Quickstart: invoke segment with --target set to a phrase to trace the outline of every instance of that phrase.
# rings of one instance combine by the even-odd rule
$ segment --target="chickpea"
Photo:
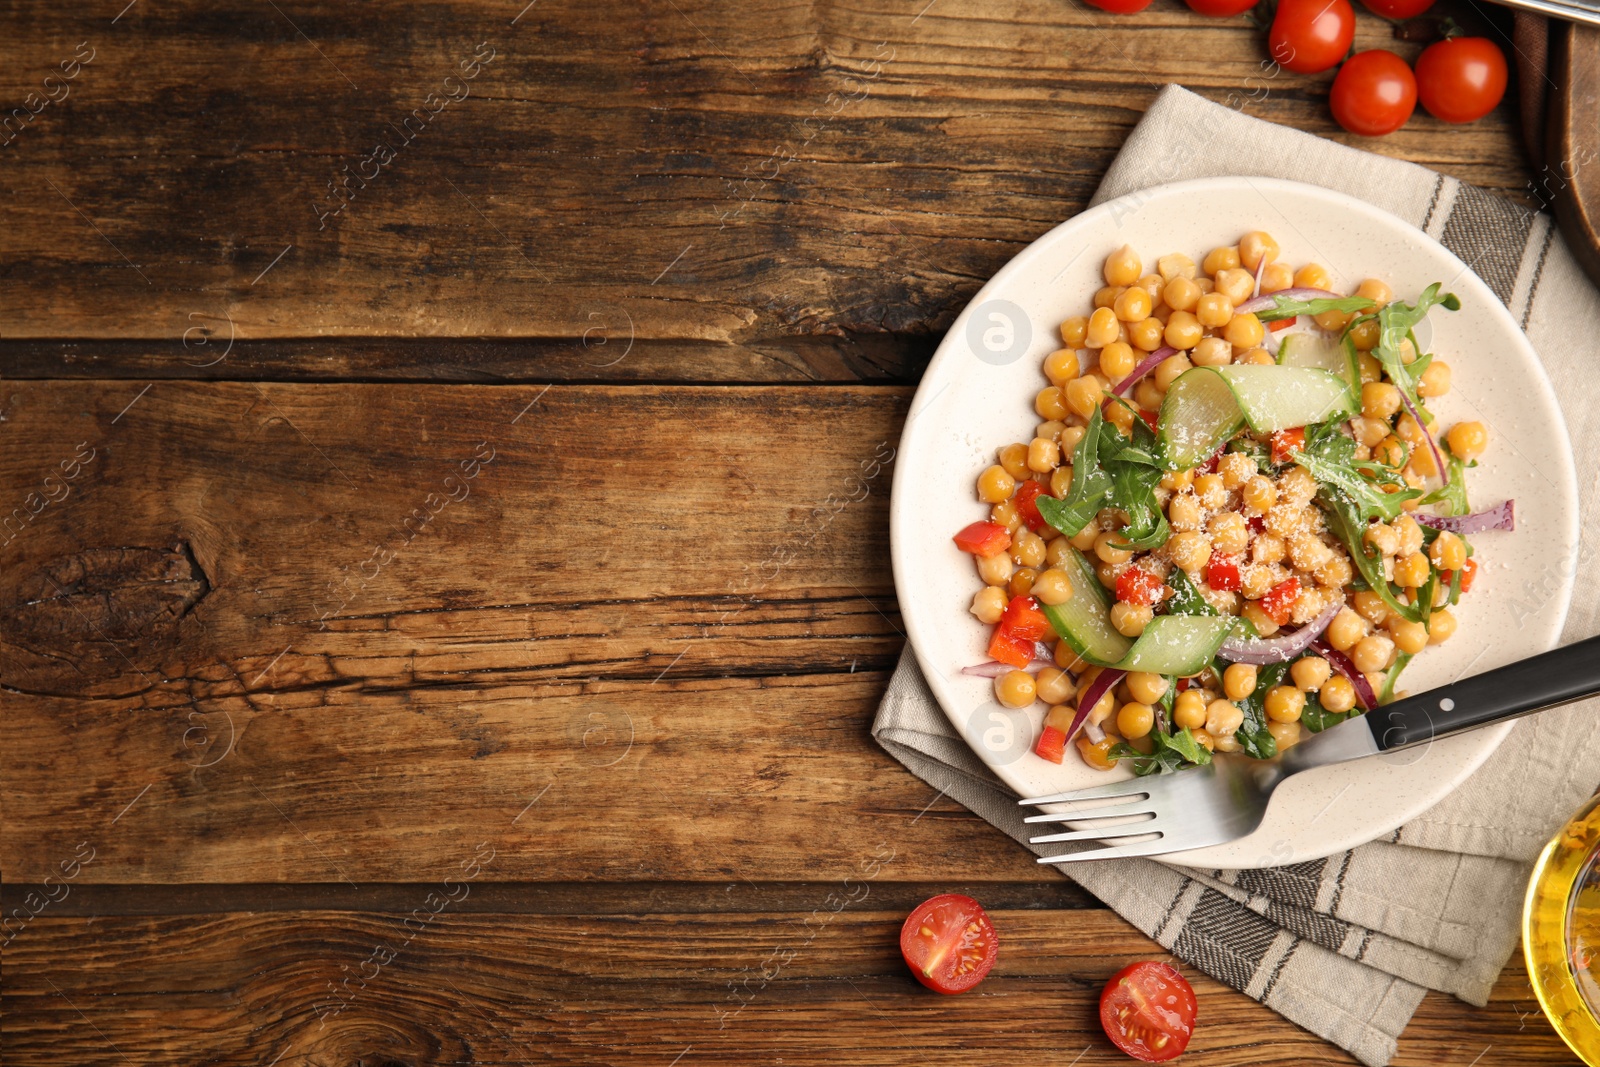
[[[1251,547],[1251,557],[1253,562],[1259,564],[1271,564],[1279,562],[1287,555],[1287,545],[1283,539],[1275,535],[1262,533],[1256,537]]]
[[[1350,658],[1357,668],[1365,673],[1381,671],[1388,667],[1394,655],[1395,647],[1393,640],[1389,637],[1381,634],[1372,634],[1360,640],[1350,651]]]
[[[1207,702],[1199,690],[1192,688],[1176,695],[1173,711],[1173,721],[1179,728],[1198,729],[1205,724]]]
[[[1256,473],[1242,486],[1242,496],[1245,506],[1259,513],[1265,513],[1277,502],[1277,489],[1269,478]]]
[[[1198,366],[1225,366],[1233,362],[1233,346],[1221,337],[1203,337],[1196,345],[1191,355],[1192,362]]]
[[[1110,755],[1110,750],[1115,742],[1112,737],[1106,736],[1099,742],[1091,742],[1086,736],[1079,736],[1074,742],[1085,764],[1097,770],[1111,770],[1117,762]]]
[[[1325,659],[1319,656],[1307,656],[1295,661],[1290,669],[1290,675],[1295,685],[1300,691],[1313,692],[1318,691],[1332,676],[1332,665]]]
[[[1313,320],[1321,329],[1333,332],[1341,332],[1346,328],[1354,316],[1353,313],[1331,310],[1313,316]]]
[[[1036,695],[1036,685],[1034,677],[1024,670],[1011,670],[997,677],[994,682],[994,690],[997,701],[1004,706],[1011,708],[1022,708],[1034,703]]]
[[[1346,652],[1367,635],[1369,627],[1368,621],[1347,606],[1339,612],[1330,623],[1325,634],[1330,645],[1338,651]]]
[[[1239,249],[1235,246],[1222,246],[1214,249],[1205,256],[1201,266],[1205,273],[1214,277],[1223,270],[1239,268],[1240,262],[1240,256]]]
[[[1417,552],[1396,561],[1394,568],[1394,580],[1399,586],[1415,589],[1426,583],[1430,572],[1430,566],[1427,557],[1421,553]]]
[[[1120,382],[1133,371],[1138,361],[1132,349],[1128,344],[1118,341],[1105,346],[1101,351],[1099,359],[1099,369],[1113,383]]]
[[[1013,562],[1023,567],[1036,568],[1043,562],[1046,552],[1043,538],[1027,529],[1022,529],[1015,535],[1011,551]]]
[[[1140,286],[1134,285],[1123,291],[1116,299],[1112,307],[1118,319],[1126,323],[1136,323],[1150,317],[1154,302],[1149,292]]]
[[[1054,350],[1044,361],[1043,371],[1052,384],[1058,388],[1077,377],[1080,372],[1080,364],[1077,351],[1072,347]],[[1078,321],[1086,323],[1087,319]]]
[[[1223,749],[1219,739],[1215,738],[1203,728],[1190,730],[1194,740],[1209,751],[1236,751],[1236,748]]]
[[[1307,504],[1316,494],[1317,486],[1315,479],[1301,467],[1296,466],[1289,469],[1279,478],[1279,491],[1281,496],[1301,505]]]
[[[1020,567],[1014,571],[1007,587],[1008,591],[1012,597],[1027,595],[1037,577],[1037,572],[1034,568]]]
[[[1067,405],[1072,412],[1087,420],[1100,405],[1103,393],[1098,379],[1092,376],[1085,376],[1068,383],[1064,388],[1064,397]]]
[[[1066,573],[1060,569],[1050,568],[1040,573],[1030,591],[1032,595],[1045,605],[1058,605],[1070,601],[1074,594],[1074,589]],[[1061,701],[1051,701],[1057,703]]]
[[[1382,625],[1391,614],[1391,610],[1378,594],[1370,591],[1357,591],[1352,598],[1355,609],[1366,621],[1375,625]]]
[[[1135,388],[1134,396],[1136,401],[1141,408],[1152,411],[1159,410],[1163,400],[1163,396],[1156,383],[1147,377],[1141,379]]]
[[[1250,349],[1260,344],[1264,338],[1265,327],[1254,313],[1243,313],[1235,315],[1225,327],[1223,337],[1235,347],[1242,349]]]
[[[1270,263],[1262,273],[1260,290],[1264,294],[1276,293],[1292,287],[1294,283],[1294,270],[1287,263],[1276,261]]]
[[[1301,728],[1299,722],[1288,722],[1268,721],[1268,728],[1276,743],[1277,748],[1280,752],[1291,748],[1301,740]]]
[[[1016,489],[1016,480],[1000,465],[992,465],[982,472],[977,481],[977,494],[979,499],[986,503],[996,504],[1010,499]]]
[[[1248,454],[1241,452],[1229,452],[1219,457],[1216,473],[1221,477],[1224,488],[1230,490],[1238,489],[1258,473],[1255,461]]]
[[[1188,492],[1181,492],[1174,496],[1167,506],[1169,524],[1174,531],[1184,532],[1199,530],[1201,511],[1199,502],[1193,494]]]
[[[1104,278],[1109,285],[1118,286],[1132,285],[1142,274],[1140,258],[1130,246],[1125,244],[1108,255],[1103,268]]]
[[[1116,300],[1126,288],[1122,286],[1116,286],[1108,285],[1098,289],[1092,301],[1093,305],[1096,309],[1103,308],[1112,308]]]
[[[1078,533],[1069,538],[1069,543],[1076,549],[1082,552],[1086,552],[1092,550],[1101,531],[1095,523],[1091,522]]]
[[[1359,376],[1362,383],[1376,382],[1381,380],[1384,374],[1381,363],[1367,352],[1360,352],[1358,356]]]
[[[1034,438],[1029,444],[1027,464],[1031,471],[1042,473],[1048,473],[1054,470],[1060,461],[1059,445],[1055,441],[1045,438]]]
[[[1166,280],[1157,273],[1145,273],[1134,284],[1138,287],[1144,289],[1149,297],[1152,305],[1160,300],[1162,291]]]
[[[1048,667],[1039,671],[1035,681],[1037,699],[1051,705],[1065,705],[1076,696],[1076,687],[1070,675],[1058,668]]]
[[[1430,637],[1427,626],[1419,621],[1407,620],[1397,616],[1390,619],[1386,628],[1399,651],[1413,655],[1420,652],[1427,646]]]
[[[1209,509],[1218,509],[1226,504],[1228,490],[1220,474],[1214,473],[1196,475],[1194,490],[1202,505]]]
[[[1348,335],[1355,348],[1360,352],[1368,352],[1376,346],[1381,336],[1381,329],[1379,321],[1375,319],[1366,319],[1356,323],[1349,328]]]
[[[1213,550],[1224,555],[1237,556],[1245,552],[1249,542],[1249,529],[1245,517],[1237,512],[1220,512],[1212,517],[1207,524],[1207,532],[1210,537]]]
[[[1058,419],[1050,419],[1037,424],[1034,436],[1059,441],[1059,436],[1066,428],[1066,424]]]
[[[1192,575],[1201,571],[1209,560],[1212,553],[1212,547],[1208,538],[1197,532],[1180,532],[1172,535],[1167,544],[1167,551],[1172,563]]]
[[[1022,521],[1013,501],[1008,501],[993,505],[990,510],[990,521],[1006,527],[1010,533],[1014,536],[1022,525]]]
[[[1194,470],[1192,468],[1178,471],[1168,471],[1163,474],[1159,483],[1160,487],[1177,493],[1182,492],[1191,488],[1193,484]]]
[[[1278,255],[1279,247],[1276,241],[1268,234],[1263,231],[1252,231],[1241,238],[1238,248],[1242,266],[1254,273],[1263,259],[1270,264]]]
[[[1164,333],[1164,338],[1167,344],[1176,349],[1183,350],[1193,348],[1203,336],[1203,326],[1194,314],[1176,309],[1169,318]]]
[[[1128,326],[1129,344],[1143,352],[1152,352],[1163,345],[1165,323],[1159,318],[1152,316]]]
[[[1452,454],[1465,461],[1470,461],[1482,455],[1486,449],[1488,441],[1488,432],[1485,425],[1478,421],[1456,423],[1448,432],[1445,440]]]
[[[1165,392],[1169,389],[1173,381],[1193,367],[1188,357],[1180,353],[1169,357],[1159,364],[1153,373],[1154,380],[1158,388]]]
[[[1289,558],[1296,569],[1306,572],[1314,571],[1318,567],[1327,562],[1333,555],[1333,550],[1312,534],[1301,534],[1290,539],[1288,543]]]
[[[1144,737],[1150,733],[1154,722],[1154,712],[1151,706],[1142,702],[1130,702],[1123,705],[1117,714],[1117,730],[1126,739],[1133,740]]]
[[[1392,468],[1401,468],[1409,457],[1409,448],[1395,436],[1391,435],[1385,438],[1371,449],[1371,458]]]
[[[1425,398],[1444,396],[1450,391],[1452,382],[1451,368],[1448,364],[1435,358],[1428,366],[1418,380],[1417,385],[1418,394]]]
[[[999,589],[992,586],[986,586],[974,596],[970,610],[971,614],[980,622],[989,625],[997,623],[1002,616],[1006,605],[1005,594]]]
[[[1045,564],[1047,568],[1060,568],[1068,561],[1072,559],[1072,554],[1069,540],[1063,536],[1057,536],[1047,541],[1045,557]]]
[[[1334,281],[1328,271],[1319,264],[1311,263],[1304,266],[1294,275],[1294,288],[1315,288],[1332,291]]]
[[[1162,301],[1169,308],[1175,311],[1194,312],[1202,295],[1200,288],[1191,278],[1180,275],[1168,281],[1163,290]]]
[[[1101,560],[1107,563],[1118,564],[1127,562],[1133,554],[1129,549],[1118,547],[1122,542],[1122,538],[1117,534],[1110,531],[1102,531],[1097,535],[1094,545],[1094,552]]]
[[[1386,420],[1394,416],[1400,409],[1402,402],[1399,389],[1389,382],[1371,382],[1363,385],[1361,389],[1362,414],[1365,418]]]
[[[1161,675],[1145,672],[1130,672],[1125,679],[1129,692],[1133,699],[1142,703],[1153,705],[1165,695],[1168,685],[1166,678]]]
[[[1391,436],[1390,427],[1387,421],[1381,418],[1369,418],[1365,416],[1358,416],[1350,421],[1353,436],[1357,442],[1370,448],[1376,446],[1387,438]]]
[[[1336,593],[1350,584],[1354,577],[1352,564],[1347,556],[1334,551],[1326,561],[1314,569],[1314,576],[1319,584]]]
[[[1089,318],[1084,342],[1085,348],[1096,349],[1118,339],[1119,321],[1111,309],[1102,307],[1095,310]]]
[[[1067,426],[1060,431],[1058,438],[1064,456],[1070,455],[1085,435],[1087,429],[1082,426]]]
[[[1382,280],[1374,278],[1367,278],[1362,281],[1357,288],[1355,295],[1367,298],[1379,306],[1389,303],[1393,300],[1393,293],[1391,287]]]
[[[1087,664],[1066,641],[1058,641],[1054,649],[1053,658],[1057,666],[1065,670],[1075,672],[1084,670]]]
[[[1397,552],[1401,554],[1408,555],[1419,552],[1423,545],[1424,539],[1421,527],[1411,516],[1401,516],[1393,525],[1399,540]]]
[[[1224,673],[1223,680],[1224,695],[1230,700],[1241,701],[1253,694],[1257,686],[1258,671],[1254,665],[1236,663],[1228,666]]]
[[[1235,361],[1241,364],[1256,365],[1276,365],[1276,360],[1271,353],[1264,348],[1258,347],[1252,347]]]
[[[1202,326],[1215,328],[1225,326],[1234,315],[1233,301],[1225,294],[1218,291],[1200,296],[1194,311],[1195,316]]]
[[[1110,609],[1110,617],[1113,625],[1123,636],[1136,637],[1142,634],[1145,628],[1153,618],[1153,610],[1150,606],[1134,605],[1119,601]]]
[[[1191,258],[1181,253],[1173,253],[1160,257],[1157,261],[1157,271],[1162,278],[1169,282],[1175,278],[1180,277],[1193,278],[1196,271],[1195,265]]]
[[[1051,495],[1063,500],[1069,493],[1073,477],[1073,468],[1069,465],[1059,467],[1051,473],[1049,490]],[[1064,456],[1064,460],[1071,458]]]
[[[998,587],[1007,586],[1013,576],[1015,565],[1009,553],[1002,552],[988,557],[976,557],[976,565],[980,578],[986,585]]]
[[[1280,625],[1265,612],[1255,600],[1246,603],[1241,612],[1241,616],[1247,619],[1262,637],[1271,637],[1279,631]]]
[[[1127,405],[1115,403],[1108,406],[1105,410],[1104,420],[1116,427],[1124,436],[1130,436],[1132,424],[1138,417]]]
[[[1455,632],[1457,628],[1457,621],[1453,613],[1446,609],[1441,608],[1432,612],[1429,621],[1429,644],[1441,644],[1448,640]]]
[[[1461,570],[1465,565],[1467,557],[1465,542],[1458,536],[1449,532],[1441,532],[1429,549],[1429,557],[1434,566],[1442,570]]]
[[[1073,316],[1063,322],[1060,328],[1060,335],[1066,350],[1074,350],[1084,346],[1088,324],[1088,318],[1083,316]]]
[[[1219,699],[1211,702],[1206,709],[1205,729],[1210,735],[1217,736],[1236,733],[1244,718],[1242,710],[1230,701]]]
[[[1277,685],[1267,692],[1264,705],[1267,716],[1272,722],[1290,723],[1300,721],[1306,702],[1304,692],[1292,685]]]
[[[1251,298],[1254,290],[1254,277],[1252,272],[1239,268],[1233,268],[1220,271],[1214,282],[1214,292],[1225,294],[1235,306]]]
[[[1319,699],[1324,709],[1330,712],[1341,713],[1351,710],[1356,702],[1355,690],[1352,682],[1341,674],[1328,679],[1323,685],[1319,693]]]
[[[1036,395],[1034,406],[1036,413],[1042,418],[1048,420],[1064,420],[1068,415],[1068,410],[1064,402],[1062,391],[1060,387],[1052,385],[1040,390]]]

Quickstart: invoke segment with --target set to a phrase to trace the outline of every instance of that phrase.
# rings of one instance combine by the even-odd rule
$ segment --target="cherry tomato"
[[[1305,427],[1296,427],[1291,429],[1276,431],[1270,435],[1271,456],[1273,464],[1280,465],[1290,462],[1293,453],[1303,448],[1305,443]]]
[[[1371,11],[1381,17],[1393,20],[1405,20],[1418,16],[1433,6],[1434,0],[1363,0],[1364,5]]]
[[[1031,530],[1038,532],[1046,528],[1048,524],[1038,510],[1035,501],[1038,496],[1045,495],[1043,486],[1038,482],[1030,479],[1021,482],[1018,486],[1012,500],[1019,516]]]
[[[1160,578],[1148,570],[1135,566],[1127,569],[1117,578],[1116,587],[1117,600],[1132,604],[1147,606],[1155,604],[1159,597],[1164,584]]]
[[[1105,11],[1115,14],[1127,14],[1136,13],[1143,10],[1149,6],[1151,0],[1086,0],[1093,6]]]
[[[1280,626],[1289,622],[1293,608],[1302,593],[1298,578],[1291,577],[1273,586],[1259,601],[1262,610],[1275,622]]]
[[[1381,49],[1360,52],[1347,60],[1336,75],[1330,94],[1330,105],[1335,119],[1348,131],[1365,136],[1382,136],[1399,129],[1412,115],[1417,101],[1418,83],[1409,66],[1395,54]]]
[[[1213,553],[1206,566],[1205,572],[1206,582],[1214,591],[1238,591],[1241,587],[1241,575],[1236,557]]]
[[[944,994],[961,993],[981,982],[992,969],[998,955],[998,937],[984,909],[970,897],[954,894],[941,894],[924,902],[911,912],[901,929],[900,945],[905,961],[919,981],[929,988]]]
[[[1166,963],[1141,961],[1119,971],[1106,985],[1100,1000],[1100,1018],[1105,1033],[1121,1051],[1143,1062],[1164,1062],[1182,1055],[1193,1033],[1197,1009],[1196,997],[1192,988],[1176,969]]]
[[[992,557],[1010,548],[1011,542],[1009,531],[1005,526],[990,522],[974,522],[961,530],[954,538],[957,547],[963,551],[982,557]]]
[[[1431,115],[1447,123],[1463,123],[1477,120],[1493,110],[1505,95],[1508,78],[1507,64],[1503,52],[1492,40],[1480,37],[1454,37],[1435,43],[1423,51],[1416,63],[1416,79],[1421,103]]]
[[[1348,0],[1280,0],[1269,34],[1270,55],[1281,67],[1300,73],[1317,73],[1331,68],[1340,62],[1351,48],[1354,32],[1354,12]]]
[[[1258,0],[1184,0],[1190,8],[1200,14],[1215,17],[1226,17],[1240,14],[1254,7]]]

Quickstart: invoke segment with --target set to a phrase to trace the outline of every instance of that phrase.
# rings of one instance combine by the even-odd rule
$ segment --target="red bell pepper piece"
[[[992,557],[1010,548],[1012,543],[1009,530],[1004,526],[993,522],[981,521],[970,524],[953,537],[957,547],[964,551],[980,557]]]

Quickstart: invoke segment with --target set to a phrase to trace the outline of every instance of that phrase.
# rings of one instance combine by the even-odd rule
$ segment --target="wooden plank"
[[[199,0],[184,0],[120,14],[25,4],[10,22],[0,99],[42,106],[6,131],[8,224],[0,234],[9,339],[146,339],[177,348],[191,330],[250,339],[347,336],[580,338],[598,323],[641,339],[743,344],[779,336],[938,335],[980,284],[1026,243],[1079,209],[1160,85],[1171,80],[1264,117],[1340,138],[1325,108],[1327,78],[1271,74],[1260,35],[1242,20],[1209,20],[1167,3],[1126,18],[1048,0],[998,0],[966,5],[773,3],[757,18],[725,0],[634,6],[543,3],[514,19],[499,0],[463,0],[409,11],[406,18],[325,0],[225,11]],[[1476,183],[1519,194],[1527,184],[1509,105],[1477,124],[1454,128],[1420,114],[1399,134],[1361,146],[1436,166]],[[395,130],[430,94],[460,97],[405,134]],[[1418,47],[1390,39],[1387,24],[1362,16],[1357,46]],[[1478,4],[1446,0],[1436,10],[1481,27]],[[374,161],[373,147],[387,137],[395,158]],[[45,76],[65,99],[44,101]]]
[[[1163,956],[1149,940],[1107,910],[993,912],[1004,945],[995,971],[977,993],[954,998],[931,995],[906,974],[895,944],[903,912],[878,908],[872,878],[863,876],[852,889],[817,884],[814,910],[744,915],[658,914],[596,917],[462,914],[417,900],[418,918],[318,911],[178,917],[39,918],[7,948],[6,1046],[13,1065],[107,1058],[107,1046],[136,1062],[242,1064],[396,1061],[410,1063],[608,1063],[645,1054],[662,1063],[791,1061],[863,1064],[1067,1061],[1120,1062],[1099,1030],[1095,1007],[1103,981],[1127,962]],[[1524,974],[1514,963],[1483,1010],[1430,994],[1408,1030],[1396,1065],[1467,1063],[1492,1045],[1495,1062],[1515,1066],[1563,1061],[1565,1050],[1532,1003]],[[1224,1065],[1349,1064],[1353,1059],[1237,993],[1186,967],[1201,1002],[1201,1021],[1188,1054],[1196,1062]]]

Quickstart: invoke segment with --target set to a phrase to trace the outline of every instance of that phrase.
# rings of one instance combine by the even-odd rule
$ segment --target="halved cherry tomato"
[[[956,894],[941,894],[924,902],[912,911],[901,928],[900,942],[903,958],[919,981],[929,988],[944,994],[958,994],[979,984],[992,968],[998,955],[998,937],[984,909],[973,898]]]
[[[1340,69],[1331,87],[1329,100],[1333,116],[1343,128],[1359,135],[1372,137],[1385,135],[1401,128],[1412,117],[1418,97],[1418,82],[1410,67],[1394,53],[1379,48],[1353,55]]]
[[[1281,626],[1290,621],[1293,608],[1302,593],[1298,578],[1291,577],[1274,586],[1263,596],[1259,602],[1262,609],[1272,620]]]
[[[1019,516],[1028,527],[1036,533],[1049,526],[1038,510],[1035,501],[1038,496],[1045,495],[1044,488],[1039,482],[1029,479],[1019,484],[1011,501],[1015,507]]]
[[[1115,14],[1127,14],[1136,13],[1145,9],[1150,4],[1151,0],[1086,0],[1093,6],[1105,11]]]
[[[1363,0],[1364,5],[1375,14],[1381,17],[1393,20],[1403,20],[1415,17],[1427,11],[1433,4],[1435,0]]]
[[[1463,123],[1479,119],[1494,109],[1505,95],[1508,79],[1508,68],[1503,52],[1493,41],[1482,37],[1452,37],[1431,45],[1417,58],[1415,76],[1422,105],[1435,117],[1449,123]]]
[[[1215,17],[1226,17],[1240,14],[1254,7],[1258,0],[1184,0],[1190,8],[1200,14]]]
[[[1304,427],[1296,427],[1291,429],[1276,431],[1270,435],[1271,455],[1273,463],[1279,465],[1290,462],[1293,453],[1304,447],[1306,435]]]
[[[1105,1033],[1121,1051],[1143,1062],[1164,1062],[1182,1055],[1193,1033],[1197,1011],[1196,997],[1192,988],[1176,969],[1165,963],[1147,961],[1133,964],[1120,971],[1107,983],[1100,1000],[1100,1018]]]
[[[1231,556],[1213,553],[1206,566],[1205,573],[1207,583],[1214,591],[1238,591],[1241,587],[1241,575],[1237,560]]]
[[[1011,540],[1009,530],[1000,524],[984,521],[971,523],[955,535],[954,542],[962,551],[981,557],[992,557],[1010,548]]]
[[[1117,600],[1132,604],[1147,606],[1155,604],[1159,598],[1164,585],[1163,581],[1156,574],[1134,565],[1119,575],[1116,584]]]
[[[1280,0],[1269,34],[1270,55],[1281,67],[1300,73],[1316,73],[1332,68],[1344,58],[1353,43],[1355,19],[1349,0]]]
[[[1060,764],[1063,760],[1066,737],[1064,731],[1049,725],[1045,725],[1038,740],[1034,751],[1036,755],[1051,762]]]

